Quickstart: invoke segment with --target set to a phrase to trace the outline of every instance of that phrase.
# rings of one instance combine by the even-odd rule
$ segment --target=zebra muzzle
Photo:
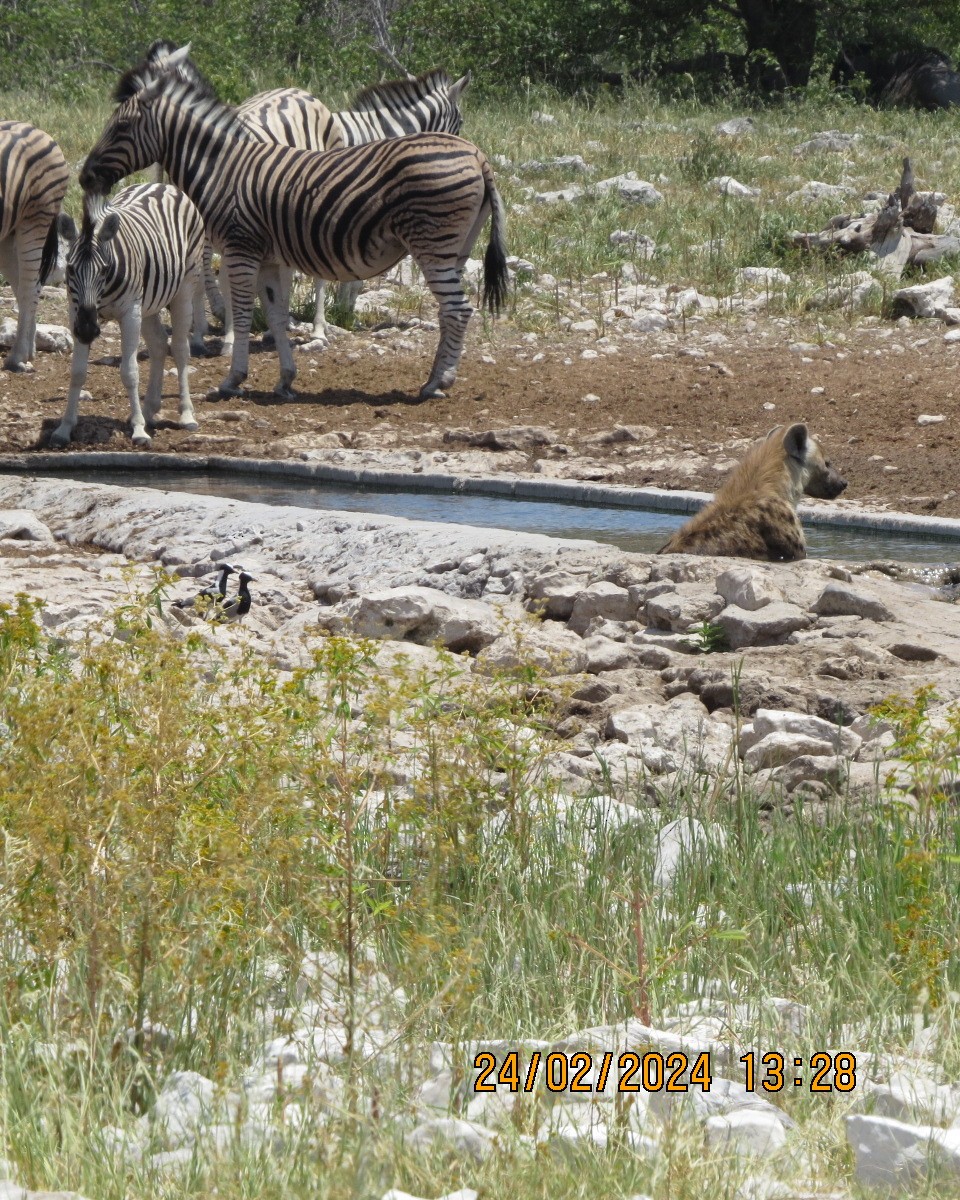
[[[81,343],[90,344],[100,335],[101,330],[97,318],[96,309],[79,309],[74,324],[74,335]]]

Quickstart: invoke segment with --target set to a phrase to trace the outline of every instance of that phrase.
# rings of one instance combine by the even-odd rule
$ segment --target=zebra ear
[[[189,55],[192,43],[188,42],[183,46],[171,52],[167,58],[165,64],[165,69],[175,69],[180,67],[189,59]]]
[[[62,212],[58,215],[57,222],[57,229],[59,237],[64,240],[71,248],[76,241],[78,236],[76,224],[73,218],[66,213]]]
[[[471,82],[471,73],[469,69],[465,75],[448,87],[448,96],[454,103],[458,102],[463,93],[469,86]]]
[[[103,220],[97,232],[97,239],[99,244],[102,245],[109,243],[116,235],[119,229],[120,220],[119,215],[116,211],[111,211]]]

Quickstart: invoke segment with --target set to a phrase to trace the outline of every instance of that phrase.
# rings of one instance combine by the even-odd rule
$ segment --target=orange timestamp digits
[[[687,1054],[679,1051],[670,1053],[626,1051],[617,1056],[608,1051],[596,1057],[585,1051],[566,1053],[557,1051],[544,1054],[540,1051],[532,1051],[525,1071],[518,1051],[508,1052],[499,1062],[492,1052],[477,1053],[473,1064],[478,1073],[474,1086],[474,1092],[495,1092],[500,1085],[512,1092],[532,1092],[539,1077],[550,1092],[603,1093],[609,1085],[622,1094],[646,1091],[688,1092],[691,1084],[709,1092],[712,1076],[709,1052],[701,1052],[692,1062]]]
[[[850,1092],[856,1088],[856,1056],[849,1052],[840,1052],[832,1055],[824,1051],[812,1053],[808,1064],[803,1057],[789,1057],[778,1051],[769,1051],[760,1055],[752,1051],[740,1057],[739,1062],[744,1065],[744,1083],[747,1091],[755,1091],[758,1081],[762,1091],[777,1092],[787,1087],[806,1088],[813,1093]],[[809,1080],[802,1074],[788,1074],[787,1069],[790,1064],[795,1071],[802,1071],[807,1067],[811,1073]]]

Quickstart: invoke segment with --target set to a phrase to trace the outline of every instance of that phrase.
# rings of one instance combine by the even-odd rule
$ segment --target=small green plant
[[[730,647],[726,632],[720,625],[705,620],[690,631],[692,638],[696,643],[700,652],[706,654],[725,652],[729,651]]]
[[[716,135],[702,130],[697,132],[687,153],[680,157],[678,164],[681,176],[689,183],[705,183],[714,178],[725,175],[735,176],[740,169],[741,163],[740,157],[731,146],[720,141]]]

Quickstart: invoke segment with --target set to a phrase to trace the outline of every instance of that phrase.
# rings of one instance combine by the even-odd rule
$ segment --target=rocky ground
[[[324,628],[380,638],[384,647],[428,660],[437,643],[463,655],[463,669],[481,673],[523,658],[539,663],[568,705],[548,758],[570,806],[593,803],[617,827],[645,818],[669,790],[695,779],[713,787],[739,763],[763,807],[787,813],[801,794],[809,812],[839,796],[873,802],[880,791],[912,804],[916,777],[896,755],[890,728],[870,721],[869,707],[887,694],[934,683],[943,703],[960,699],[960,611],[923,586],[823,562],[771,565],[627,555],[590,543],[347,514],[321,513],[67,482],[8,479],[0,482],[0,603],[24,590],[45,600],[44,624],[68,642],[149,583],[156,563],[184,576],[174,594],[189,595],[218,558],[238,560],[256,576],[253,609],[243,621],[215,626],[166,605],[162,618],[174,634],[184,626],[210,637],[252,645],[285,671],[299,665]],[[784,1110],[744,1087],[737,1062],[754,1043],[758,1004],[711,997],[709,989],[650,1028],[638,1020],[573,1032],[560,1041],[422,1046],[409,1067],[418,1084],[416,1103],[393,1116],[405,1147],[416,1155],[443,1146],[463,1167],[496,1154],[529,1155],[541,1144],[625,1145],[643,1157],[664,1154],[679,1115],[690,1121],[708,1149],[753,1164],[738,1197],[848,1196],[816,1158],[790,1148],[793,1122]],[[343,961],[331,955],[305,959],[296,988],[297,1006],[266,1014],[264,1048],[226,1089],[191,1071],[168,1074],[149,1113],[99,1134],[110,1151],[164,1173],[234,1144],[272,1146],[307,1119],[342,1107]],[[846,1132],[860,1183],[881,1184],[913,1178],[934,1154],[951,1171],[960,1171],[960,1091],[938,1064],[935,1036],[927,1029],[907,1056],[858,1053],[858,1086],[850,1093]],[[662,1053],[712,1054],[714,1077],[711,1093],[641,1093],[626,1114],[615,1105],[613,1087],[584,1099],[572,1091],[546,1097],[530,1133],[521,1133],[509,1091],[480,1096],[470,1090],[472,1055],[482,1050],[614,1054],[641,1044]],[[653,882],[666,897],[680,868],[725,835],[720,827],[684,818],[661,826]],[[362,975],[362,1054],[376,1056],[390,1045],[402,998],[372,962]],[[806,1008],[792,999],[763,1000],[763,1021],[785,1041],[805,1028]],[[9,1195],[30,1199],[10,1181]]]

